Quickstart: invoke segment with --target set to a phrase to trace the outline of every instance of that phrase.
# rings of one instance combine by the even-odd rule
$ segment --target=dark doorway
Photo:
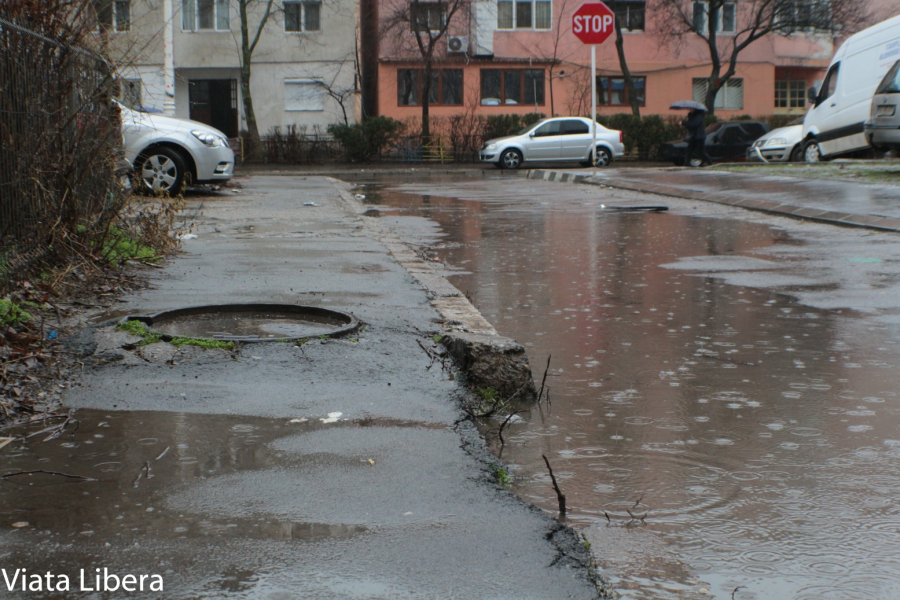
[[[235,79],[224,79],[220,80],[189,80],[189,91],[190,119],[209,125],[225,133],[228,138],[238,137],[237,85]]]

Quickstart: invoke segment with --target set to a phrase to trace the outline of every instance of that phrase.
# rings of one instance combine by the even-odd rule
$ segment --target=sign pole
[[[591,94],[592,116],[592,147],[591,151],[592,177],[596,177],[596,105],[596,45],[591,43]]]

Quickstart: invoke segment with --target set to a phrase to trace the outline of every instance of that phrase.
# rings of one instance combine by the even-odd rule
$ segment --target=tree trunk
[[[627,62],[624,49],[624,40],[620,23],[618,19],[614,19],[614,25],[616,37],[615,42],[620,67],[622,71],[632,112],[634,116],[640,118],[640,108],[638,99],[635,92],[634,83]],[[614,11],[618,2],[614,2],[612,7]]]
[[[249,28],[247,14],[247,2],[242,0],[239,4],[241,27],[241,81],[240,86],[244,115],[247,125],[246,156],[252,160],[257,160],[261,158],[261,142],[253,105],[250,86],[251,78],[251,69],[252,51],[249,39]]]
[[[422,83],[422,141],[424,145],[430,142],[430,92],[432,81],[431,81],[433,69],[432,57],[425,57],[425,67],[423,75],[424,79]]]

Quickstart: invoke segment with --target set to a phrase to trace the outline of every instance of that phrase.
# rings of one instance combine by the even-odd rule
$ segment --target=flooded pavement
[[[652,204],[668,204],[668,213],[641,214],[607,209],[648,204],[648,195],[485,174],[410,184],[387,178],[368,181],[361,190],[383,221],[409,239],[429,243],[427,255],[445,265],[451,279],[500,331],[526,346],[538,380],[550,356],[550,400],[508,427],[501,458],[513,468],[515,491],[555,515],[558,503],[541,455],[547,455],[568,501],[570,523],[583,530],[623,598],[828,599],[900,597],[900,559],[895,552],[900,520],[896,491],[900,482],[900,259],[900,236],[776,218],[722,206],[651,196]]]
[[[310,305],[353,313],[364,326],[341,338],[239,345],[233,350],[154,343],[115,329],[110,313],[94,316],[101,320],[61,340],[83,365],[83,374],[65,389],[63,401],[75,413],[2,433],[16,438],[0,448],[0,566],[10,580],[0,580],[0,598],[97,598],[399,600],[430,598],[511,600],[590,599],[598,596],[584,547],[572,532],[498,485],[491,466],[497,461],[486,451],[476,429],[460,419],[460,382],[429,351],[441,322],[425,291],[365,229],[344,187],[323,177],[257,177],[246,179],[240,192],[192,201],[195,238],[185,241],[183,254],[149,273],[149,287],[122,299],[120,314],[154,314],[183,307],[227,302]],[[165,588],[122,591],[126,576]],[[64,575],[69,580],[68,593],[57,587]]]

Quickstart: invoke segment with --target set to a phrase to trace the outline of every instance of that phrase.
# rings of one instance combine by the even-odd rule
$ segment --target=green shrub
[[[361,123],[351,125],[343,124],[332,124],[328,126],[327,130],[341,145],[348,159],[355,162],[367,162],[376,158],[399,137],[403,129],[403,123],[389,117],[378,116],[365,118]]]
[[[524,115],[518,114],[511,114],[491,115],[487,117],[485,126],[484,135],[485,140],[517,134],[522,129],[532,124],[545,117],[545,115],[536,113],[529,113]]]
[[[22,309],[9,299],[0,299],[0,326],[7,327],[15,327],[26,323],[32,321],[32,315]]]

